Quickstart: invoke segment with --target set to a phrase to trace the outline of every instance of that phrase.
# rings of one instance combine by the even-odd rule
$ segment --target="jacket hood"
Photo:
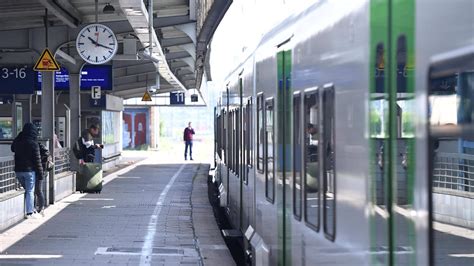
[[[26,138],[37,139],[38,135],[38,133],[37,129],[35,125],[31,123],[26,123],[23,128],[22,132],[22,136]]]

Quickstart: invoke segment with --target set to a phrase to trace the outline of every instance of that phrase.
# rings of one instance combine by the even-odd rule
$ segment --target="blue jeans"
[[[185,141],[185,155],[184,153],[185,159],[187,158],[188,148],[189,147],[190,160],[191,158],[192,160],[192,150],[193,142],[191,141]]]
[[[16,177],[19,181],[22,186],[25,190],[26,214],[30,214],[34,212],[34,201],[35,179],[35,172],[16,172]]]

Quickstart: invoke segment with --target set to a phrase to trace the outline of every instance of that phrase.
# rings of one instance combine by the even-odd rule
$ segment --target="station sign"
[[[89,101],[90,108],[91,107],[106,108],[106,95],[104,94],[103,93],[99,99],[94,99],[90,98]]]
[[[146,91],[143,96],[142,99],[142,101],[152,101],[152,99],[150,93],[147,91]]]
[[[36,78],[36,74],[31,66],[21,65],[16,66],[0,66],[0,94],[33,94],[35,86]]]
[[[90,90],[94,86],[100,86],[102,90],[113,90],[113,84],[112,65],[84,65],[81,71],[81,75],[80,82],[81,82],[80,87],[81,90]]]
[[[184,105],[185,103],[185,93],[183,92],[171,92],[170,95],[170,105]]]
[[[34,68],[35,71],[59,71],[60,69],[59,65],[52,54],[48,48],[46,48],[42,53],[35,65]]]
[[[99,86],[92,86],[91,91],[91,98],[95,100],[100,99],[101,97],[101,87]]]
[[[55,90],[60,91],[68,91],[70,86],[69,81],[69,72],[66,68],[62,67],[61,67],[59,71],[54,72],[55,84]],[[36,88],[39,92],[42,88],[42,74],[41,72],[37,72],[37,88]]]

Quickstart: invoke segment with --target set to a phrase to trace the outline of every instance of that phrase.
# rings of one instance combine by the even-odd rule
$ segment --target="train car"
[[[229,75],[216,112],[216,162],[221,204],[226,210],[231,224],[242,232],[253,265],[448,265],[442,252],[442,243],[433,246],[438,236],[433,230],[433,164],[437,155],[461,138],[465,144],[474,134],[471,128],[474,115],[473,106],[469,103],[474,92],[473,72],[474,68],[474,2],[470,0],[442,1],[412,0],[366,0],[338,1],[323,0],[315,2],[299,13],[292,14],[265,35],[250,55]],[[446,108],[455,114],[459,97],[466,103],[463,107],[465,117],[453,120],[442,113]],[[466,148],[462,153],[472,152]]]

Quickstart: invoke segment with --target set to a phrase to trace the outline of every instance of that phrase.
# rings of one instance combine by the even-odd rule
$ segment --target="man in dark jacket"
[[[190,160],[193,160],[192,155],[193,137],[194,133],[195,134],[194,130],[191,125],[191,122],[189,122],[188,125],[189,126],[185,128],[183,138],[185,142],[185,152],[184,156],[186,161],[187,159],[187,154],[188,148],[189,146],[189,150]]]
[[[41,179],[43,178],[43,171],[41,161],[40,151],[37,139],[38,137],[38,133],[36,127],[30,123],[26,123],[23,128],[23,131],[16,137],[11,146],[11,150],[15,153],[14,157],[15,161],[15,172],[17,178],[25,190],[26,214],[25,218],[35,218],[39,217],[34,212],[34,198],[35,182],[36,178]]]

